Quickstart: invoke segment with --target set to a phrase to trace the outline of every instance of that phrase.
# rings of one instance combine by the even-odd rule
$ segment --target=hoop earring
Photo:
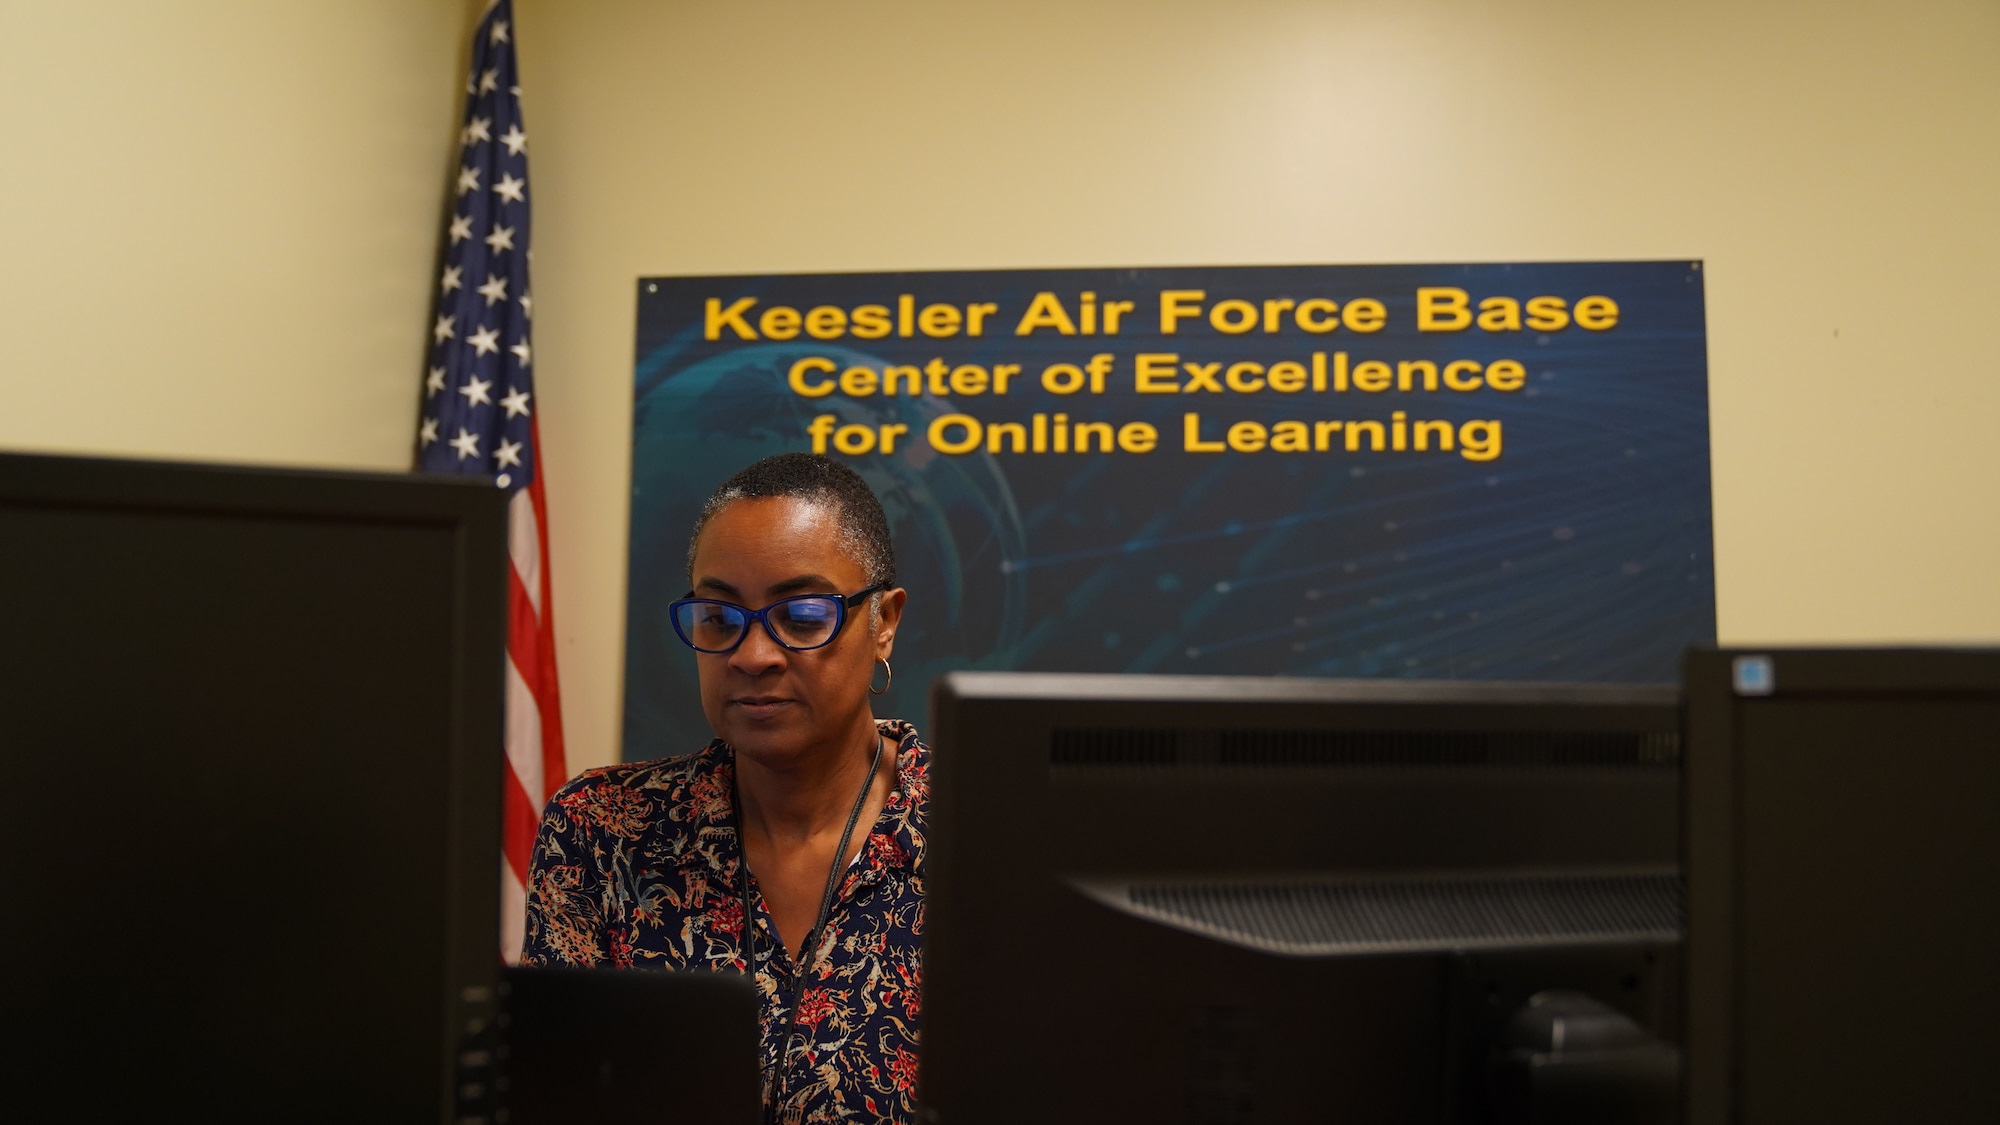
[[[893,670],[886,659],[878,659],[888,674],[883,687],[879,690],[874,687],[872,681],[872,673],[869,687],[870,694],[878,696],[886,694],[893,682]]]

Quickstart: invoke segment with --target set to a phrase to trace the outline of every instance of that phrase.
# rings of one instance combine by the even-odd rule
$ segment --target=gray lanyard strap
[[[767,1085],[775,1085],[764,1116],[767,1121],[775,1119],[776,1106],[783,1093],[783,1082],[790,1051],[798,1031],[798,1003],[825,927],[829,919],[844,865],[840,862],[847,854],[853,833],[880,764],[885,742],[877,731],[874,755],[851,810],[832,861],[816,920],[801,948],[801,959],[788,1005],[788,1029],[777,1059],[777,1073]],[[742,913],[746,975],[755,975],[755,937],[749,872],[738,786],[732,783],[732,810],[738,830],[739,862],[738,890]]]

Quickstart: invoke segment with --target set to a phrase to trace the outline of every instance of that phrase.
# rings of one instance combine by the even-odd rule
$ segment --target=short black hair
[[[843,547],[861,564],[871,585],[893,586],[895,571],[893,544],[886,515],[877,497],[858,473],[846,465],[823,456],[792,451],[764,458],[736,473],[717,488],[706,501],[690,537],[687,558],[689,577],[692,581],[696,546],[706,525],[722,509],[736,500],[787,497],[827,506],[835,512]]]

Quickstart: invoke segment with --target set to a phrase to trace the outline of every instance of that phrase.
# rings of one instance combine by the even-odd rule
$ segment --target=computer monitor
[[[534,968],[507,968],[501,973],[501,1026],[494,1040],[493,1092],[488,1108],[491,1121],[508,1125],[589,1125],[593,1123],[674,1121],[714,1125],[755,1125],[762,1117],[759,1064],[759,993],[749,977],[735,972]]]
[[[214,1120],[457,1121],[461,1086],[453,1075],[462,1040],[486,1032],[496,1010],[500,796],[507,563],[504,497],[488,484],[403,475],[302,472],[0,455],[0,976],[0,1103],[21,1120],[147,1120],[191,1115]]]
[[[1590,1060],[1638,1121],[1671,1116],[1677,1015],[1679,714],[1676,688],[1236,678],[953,673],[935,687],[930,732],[937,749],[927,870],[925,1002],[920,1088],[927,1119],[951,1125],[997,1122],[1499,1121],[1526,1111],[1506,1091],[1547,1093],[1566,1063],[1563,1019],[1541,1019],[1554,1042],[1523,1042],[1540,1012],[1591,999],[1625,1037]]]
[[[1930,1125],[2000,1119],[2000,650],[1743,650],[1691,652],[1684,667],[1688,717],[1686,758],[1688,1121],[1693,1125],[1920,1121]]]

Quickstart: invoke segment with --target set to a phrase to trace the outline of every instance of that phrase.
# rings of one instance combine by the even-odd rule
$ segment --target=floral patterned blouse
[[[746,971],[738,874],[742,855],[732,813],[734,751],[719,738],[690,756],[592,769],[566,784],[550,800],[540,824],[528,882],[525,965]],[[880,720],[881,733],[897,745],[897,781],[856,862],[846,870],[804,989],[794,988],[800,967],[784,947],[752,877],[756,985],[761,995],[762,1065],[766,1075],[781,1074],[764,1095],[786,1125],[828,1122],[915,1122],[923,913],[923,862],[930,752],[907,721]],[[797,991],[799,1028],[780,1072],[777,1059],[791,1031],[790,999]]]

